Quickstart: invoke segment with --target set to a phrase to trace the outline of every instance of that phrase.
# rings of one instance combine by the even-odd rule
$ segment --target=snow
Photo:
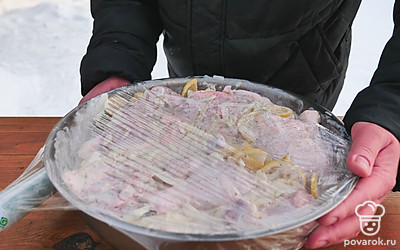
[[[346,76],[344,87],[333,111],[337,115],[344,115],[359,91],[368,86],[374,72],[378,65],[379,59],[385,45],[391,36],[393,29],[392,11],[393,11],[394,0],[367,0],[362,2],[361,6],[353,25],[353,37],[348,70]]]
[[[16,1],[19,6],[14,8],[12,1],[1,1],[0,6],[5,2],[13,9],[5,10],[0,17],[0,82],[2,90],[0,96],[2,104],[0,115],[63,115],[77,104],[80,98],[79,71],[79,64],[89,39],[91,31],[91,18],[89,12],[89,5],[87,1],[36,1],[36,5],[28,0],[26,8],[20,1]]]
[[[88,0],[0,0],[0,86],[2,90],[0,94],[0,116],[62,116],[77,105],[80,99],[80,86],[79,65],[91,35],[92,23]],[[376,67],[383,48],[391,34],[393,28],[392,19],[392,10],[394,1],[369,0],[363,2],[353,27],[353,44],[350,59],[350,63],[344,88],[333,113],[343,115],[350,105],[356,94],[363,88],[367,86]],[[162,50],[162,36],[157,46],[159,51],[157,62],[152,73],[153,79],[168,77],[166,60]]]

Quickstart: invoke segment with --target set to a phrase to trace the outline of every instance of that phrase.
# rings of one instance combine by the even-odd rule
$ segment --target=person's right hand
[[[93,88],[80,100],[79,105],[94,97],[103,93],[114,89],[120,87],[130,84],[131,82],[125,79],[119,77],[113,76],[112,76],[99,83]]]

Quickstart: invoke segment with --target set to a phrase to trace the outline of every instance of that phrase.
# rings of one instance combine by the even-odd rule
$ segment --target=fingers
[[[375,162],[376,157],[382,149],[389,145],[391,141],[389,137],[389,132],[385,130],[377,125],[369,123],[363,122],[359,122],[354,124],[352,128],[352,133],[353,143],[351,149],[347,158],[347,164],[350,171],[357,175],[362,177],[366,177],[370,175]]]
[[[377,200],[381,201],[393,187],[395,184],[395,179],[397,175],[397,171],[399,152],[396,146],[397,141],[389,132],[378,126],[373,124],[360,122],[355,124],[352,129],[353,134],[353,144],[348,157],[348,167],[354,172],[360,169],[355,159],[361,157],[367,159],[368,168],[370,168],[369,164],[374,164],[367,177],[361,179],[347,199],[334,210],[319,219],[320,225],[330,225],[347,217],[353,214],[356,206],[368,200]]]
[[[112,76],[99,83],[93,88],[80,100],[79,105],[96,96],[106,92],[114,89],[120,87],[127,85],[131,82],[130,81],[114,76]]]
[[[353,215],[335,224],[327,226],[320,226],[307,238],[306,246],[310,248],[316,248],[323,247],[340,243],[347,239],[355,238],[366,224],[364,224],[366,221],[359,218],[357,215],[353,214]],[[378,208],[374,206],[372,210],[370,206],[366,206],[363,208],[359,208],[359,213],[367,217],[375,215]],[[375,204],[377,204],[380,202],[376,199]]]
[[[390,146],[382,150],[376,160],[376,164],[370,177],[363,178],[360,180],[351,194],[336,208],[329,213],[319,219],[318,222],[322,225],[327,226],[342,220],[351,215],[354,214],[354,210],[356,206],[368,200],[381,202],[387,194],[388,194],[395,184],[395,179],[397,175],[397,171],[396,154],[392,152],[394,147]]]
[[[355,208],[366,201],[372,201],[378,204],[382,201],[394,186],[395,184],[400,153],[400,145],[397,139],[391,133],[376,125],[367,123],[356,123],[352,128],[353,144],[348,157],[348,167],[355,173],[365,177],[360,180],[351,194],[336,208],[329,213],[318,220],[320,225],[310,236],[306,246],[313,248],[335,244],[356,236],[361,229],[359,226],[359,219],[355,214]]]
[[[317,248],[337,244],[344,241],[344,240],[356,237],[359,233],[361,231],[359,218],[355,214],[345,219],[332,225],[326,226],[319,226],[308,238],[305,246],[309,248]],[[373,215],[374,213],[373,211],[369,211],[369,213],[363,213],[366,215]]]

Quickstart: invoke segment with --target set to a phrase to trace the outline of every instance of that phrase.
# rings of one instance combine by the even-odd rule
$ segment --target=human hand
[[[355,213],[356,206],[368,200],[377,203],[381,203],[395,185],[400,155],[400,147],[399,142],[395,136],[385,129],[377,125],[366,122],[358,122],[353,125],[351,133],[353,142],[347,160],[347,165],[350,170],[361,178],[352,192],[339,206],[318,220],[320,226],[307,238],[306,247],[313,248],[323,247],[340,243],[347,239],[356,237],[360,231],[359,219]],[[369,215],[373,215],[371,211],[369,214],[363,212],[363,214]]]
[[[113,89],[127,85],[131,82],[127,80],[119,77],[113,76],[112,76],[99,83],[92,89],[80,100],[79,105],[96,96]]]

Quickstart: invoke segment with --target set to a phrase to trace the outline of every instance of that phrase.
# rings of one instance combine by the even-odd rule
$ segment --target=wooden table
[[[67,238],[77,233],[85,233],[77,236],[91,236],[94,241],[98,243],[95,249],[112,249],[112,247],[99,237],[95,232],[91,230],[81,218],[77,212],[71,211],[47,210],[32,212],[26,216],[12,227],[4,232],[0,233],[0,249],[46,249],[63,248],[60,242],[65,243],[65,239],[74,240],[82,239],[82,237]],[[3,189],[20,175],[32,160],[38,151],[44,144],[49,132],[60,118],[58,117],[41,118],[37,117],[17,118],[0,118],[0,190]],[[400,193],[391,193],[383,203],[386,209],[386,213],[383,217],[379,234],[373,237],[368,237],[361,234],[355,239],[360,240],[374,240],[379,238],[385,240],[396,240],[398,246],[392,247],[354,246],[345,248],[360,249],[400,249]],[[326,249],[339,249],[344,248],[343,243]]]

